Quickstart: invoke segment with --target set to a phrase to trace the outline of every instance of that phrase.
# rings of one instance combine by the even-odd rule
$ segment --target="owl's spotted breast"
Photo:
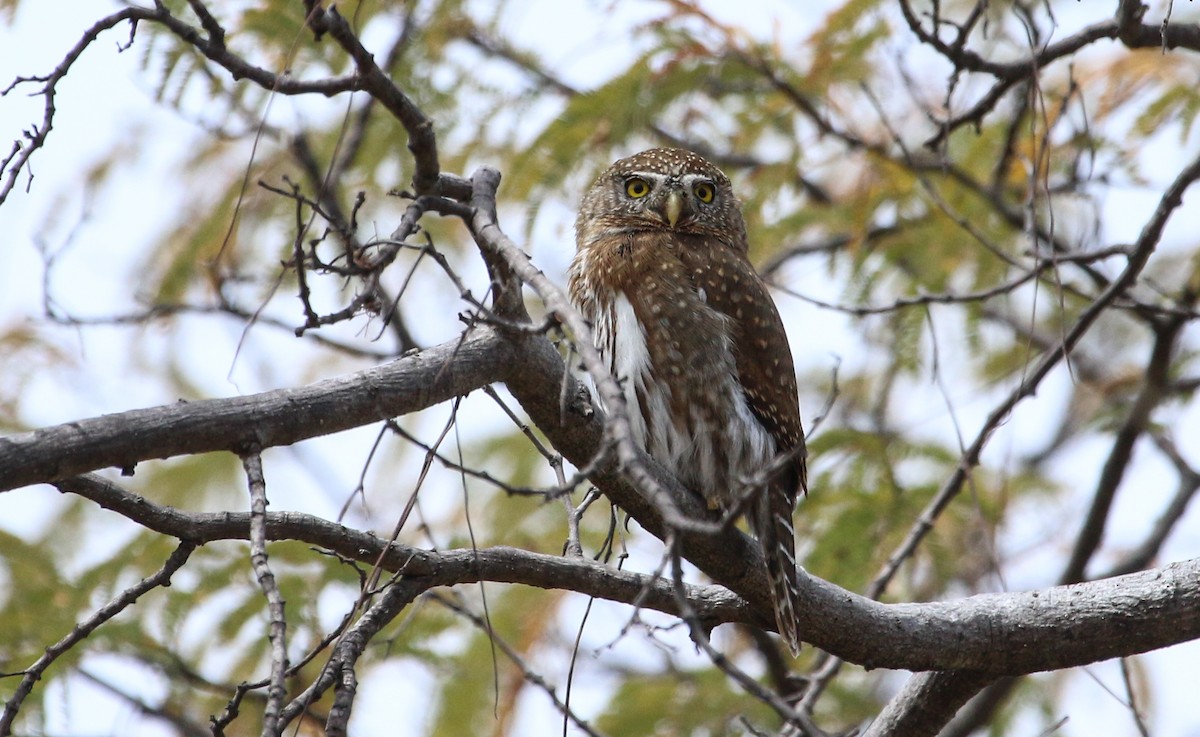
[[[597,345],[623,389],[635,438],[649,454],[673,472],[687,486],[703,496],[710,508],[723,508],[733,501],[746,479],[776,455],[776,442],[753,412],[738,375],[733,321],[703,300],[681,260],[672,254],[664,233],[628,234],[607,254],[599,255],[593,270],[573,269],[569,289],[594,328]]]
[[[681,262],[698,290],[704,293],[708,305],[729,318],[737,373],[751,409],[783,450],[803,447],[804,440],[797,398],[798,391],[792,355],[781,318],[765,284],[744,256],[702,237],[682,236],[683,247],[678,250]],[[799,487],[806,485],[805,456],[801,451],[794,459],[795,484]]]

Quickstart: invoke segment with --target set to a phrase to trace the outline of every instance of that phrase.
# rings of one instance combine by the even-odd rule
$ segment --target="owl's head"
[[[745,243],[745,228],[739,205],[733,193],[728,177],[717,167],[699,155],[683,149],[658,148],[647,150],[617,161],[601,174],[584,196],[576,223],[577,243],[582,249],[597,238],[624,232],[660,230],[717,236],[734,244]]]

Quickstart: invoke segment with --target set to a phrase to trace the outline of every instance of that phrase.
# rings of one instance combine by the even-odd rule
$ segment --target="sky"
[[[14,195],[0,210],[0,327],[38,319],[44,291],[44,253],[54,253],[70,267],[56,271],[62,281],[50,285],[75,314],[102,314],[137,280],[136,263],[112,255],[137,251],[171,221],[189,193],[172,186],[173,169],[197,134],[192,123],[156,105],[148,82],[139,71],[136,51],[118,54],[117,44],[126,40],[125,32],[110,33],[90,50],[60,88],[56,121],[48,149],[33,157],[33,192]],[[119,338],[103,331],[79,331],[64,338],[83,384],[66,393],[57,381],[33,382],[24,421],[40,426],[95,414],[174,401],[158,387],[130,376]],[[546,58],[582,88],[599,81],[631,51],[618,34],[600,44],[588,33],[602,25],[608,3],[533,0],[514,4],[506,22],[513,35],[540,37]],[[98,0],[66,0],[50,4],[25,0],[12,25],[0,25],[0,86],[19,75],[42,74],[54,67],[90,22],[118,6]],[[1155,737],[1200,737],[1193,693],[1200,648],[1194,643],[1144,658],[1157,694],[1152,708]],[[1117,665],[1107,662],[1088,668],[1089,676],[1070,680],[1066,735],[1135,734],[1125,709],[1111,692],[1122,693]],[[51,714],[51,733],[161,735],[156,726],[82,685],[60,696],[62,709]],[[182,347],[213,363],[211,391],[215,397],[256,390],[259,384],[293,379],[285,370],[263,377],[256,366],[235,370],[236,331],[220,330],[203,346]],[[786,28],[796,33],[812,24],[812,5],[763,1],[712,6],[756,30]],[[57,506],[38,494],[0,494],[0,527],[21,534],[33,534],[52,521]],[[1131,239],[1154,200],[1153,187],[1128,186],[1102,215],[1114,240]],[[409,713],[423,713],[422,683],[395,690],[385,678],[364,682],[357,713],[388,713],[401,706]],[[0,100],[0,139],[11,139],[40,118],[41,97],[24,98],[21,88]],[[1171,490],[1149,488],[1120,496],[1112,536],[1134,538],[1146,523],[1139,509]],[[119,185],[94,194],[79,173],[115,147],[129,152]],[[551,274],[563,272],[570,253],[553,248],[552,225],[535,237],[531,250]],[[1164,557],[1195,555],[1200,520],[1192,513],[1184,536],[1177,536]],[[1010,586],[1042,585],[1049,561],[1031,561],[1013,570]],[[1199,206],[1184,220],[1174,224],[1166,242],[1183,243],[1200,228]],[[394,724],[365,717],[354,722],[359,735],[399,735]],[[832,333],[828,345],[813,346],[831,364],[850,349]],[[297,503],[334,513],[331,499],[312,489]],[[789,327],[813,318],[813,307],[787,304]],[[964,400],[957,404],[969,426],[989,405]],[[1142,155],[1172,159],[1177,147],[1164,139]],[[823,273],[797,274],[806,288],[819,294]],[[946,422],[940,409],[922,409],[913,421]],[[1036,434],[1039,417],[1020,415],[1012,422]],[[1103,447],[1081,448],[1078,458],[1099,458]],[[1200,438],[1200,418],[1193,407],[1188,425]],[[1047,386],[1047,391],[1065,390],[1064,377]],[[122,664],[101,662],[96,667],[122,669]],[[580,13],[591,13],[591,23],[579,23]],[[154,696],[153,684],[144,683],[146,696]],[[529,706],[532,724],[541,712]],[[1072,23],[1069,7],[1061,22]]]

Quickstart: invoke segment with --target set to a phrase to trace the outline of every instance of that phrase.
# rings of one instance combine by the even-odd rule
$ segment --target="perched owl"
[[[767,288],[748,261],[745,223],[728,178],[715,166],[695,153],[678,149],[652,149],[618,161],[601,174],[583,198],[576,223],[577,251],[568,275],[571,299],[593,326],[597,347],[624,390],[634,440],[714,509],[726,509],[748,494],[754,499],[746,509],[749,525],[763,547],[779,630],[794,654],[799,648],[796,613],[798,598],[792,517],[798,494],[806,491],[806,460],[793,363],[784,327]],[[771,467],[778,469],[761,489],[747,486],[750,479],[762,479]]]

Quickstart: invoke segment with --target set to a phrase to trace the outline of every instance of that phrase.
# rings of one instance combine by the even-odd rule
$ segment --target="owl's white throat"
[[[646,427],[638,405],[638,389],[650,372],[651,362],[644,330],[635,313],[633,306],[624,293],[617,291],[613,301],[613,321],[610,327],[611,335],[603,336],[603,342],[613,346],[611,371],[622,384],[634,440],[644,448],[646,444]]]

